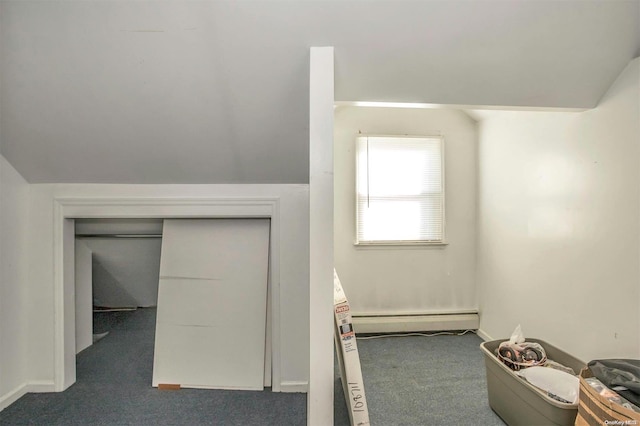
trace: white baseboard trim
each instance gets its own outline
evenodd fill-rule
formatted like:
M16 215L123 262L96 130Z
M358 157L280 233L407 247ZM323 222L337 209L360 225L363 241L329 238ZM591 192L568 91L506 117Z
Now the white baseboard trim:
M495 340L485 332L483 330L479 329L478 329L476 333L477 335L485 341L490 341Z
M27 385L27 392L34 393L40 393L57 392L55 385L53 381L47 381L42 380L38 381L29 381Z
M353 316L352 318L354 329L357 334L366 333L395 333L418 332L459 330L476 330L479 326L479 317L477 313L463 313L459 314L442 314L420 315L378 316Z
M280 389L281 392L294 393L308 393L308 381L285 381L281 382Z
M0 396L0 412L28 393L36 393L55 392L55 386L53 381L29 381L31 382L23 383L11 391L4 395Z
M23 383L14 389L8 392L7 394L0 396L0 411L4 410L7 407L12 404L28 392L27 388L29 384Z

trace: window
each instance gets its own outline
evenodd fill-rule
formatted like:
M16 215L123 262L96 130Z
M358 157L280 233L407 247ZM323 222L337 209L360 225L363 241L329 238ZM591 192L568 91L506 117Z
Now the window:
M424 244L444 242L444 196L443 173L443 141L441 137L376 136L362 136L357 138L357 227L356 244Z

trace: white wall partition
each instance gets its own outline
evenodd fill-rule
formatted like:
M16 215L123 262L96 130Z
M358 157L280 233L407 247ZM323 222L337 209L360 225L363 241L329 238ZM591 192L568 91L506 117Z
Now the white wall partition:
M0 155L0 411L28 391L28 366L27 362L28 322L26 313L28 305L28 261L27 240L29 211L28 209L29 186L23 177Z
M310 59L310 181L310 296L309 312L310 322L310 353L309 392L307 400L307 425L329 426L333 424L333 264L333 118L334 92L334 53L332 47L312 47Z
M273 291L272 297L273 389L284 391L307 391L308 375L308 327L307 316L309 264L308 240L304 237L308 229L308 185L94 185L90 184L56 185L31 185L31 202L32 216L30 238L30 304L27 310L31 327L29 336L30 378L50 385L42 390L60 390L70 385L73 377L67 374L74 369L73 358L65 348L75 337L73 326L63 320L70 310L65 291L68 287L70 274L65 274L64 264L68 254L67 236L64 231L74 222L68 218L259 217L271 217L273 236L271 245L270 274Z
M490 113L480 127L480 184L478 264L481 317L481 328L485 336L498 339L508 337L516 325L521 324L526 337L541 338L586 361L601 358L637 358L640 354L640 273L638 260L640 255L640 169L637 162L640 157L640 59L635 59L624 70L595 109L580 113L513 112Z
M92 251L81 239L75 239L75 317L76 339L76 354L93 344L93 294L92 289L93 285L92 274L93 276Z

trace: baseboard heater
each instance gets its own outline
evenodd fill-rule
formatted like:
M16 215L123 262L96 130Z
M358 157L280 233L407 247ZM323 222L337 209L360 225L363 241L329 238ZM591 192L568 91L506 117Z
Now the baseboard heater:
M463 313L457 314L454 313L450 314L407 315L379 315L375 316L361 315L353 315L353 322L354 330L357 334L380 333L397 333L420 332L450 331L455 330L475 330L479 328L479 317L477 313Z

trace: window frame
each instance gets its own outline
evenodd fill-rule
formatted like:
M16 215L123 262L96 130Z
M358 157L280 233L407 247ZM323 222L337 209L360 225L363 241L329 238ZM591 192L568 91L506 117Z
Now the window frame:
M396 246L406 248L432 246L444 246L448 245L446 238L446 206L445 161L445 137L441 134L420 135L378 134L367 134L359 133L354 137L355 185L355 195L354 199L355 205L354 215L355 223L355 227L354 246L362 248L370 248ZM359 210L359 197L360 183L358 178L359 174L359 163L358 158L359 154L358 139L367 137L371 138L430 139L436 138L440 140L440 159L441 163L440 170L441 188L441 210L442 238L437 240L359 240L358 236Z

